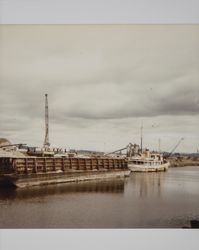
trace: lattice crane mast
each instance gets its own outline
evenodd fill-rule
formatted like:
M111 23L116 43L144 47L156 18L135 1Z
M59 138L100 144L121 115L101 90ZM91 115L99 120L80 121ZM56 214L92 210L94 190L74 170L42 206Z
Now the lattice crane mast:
M50 145L49 140L49 121L48 106L48 94L45 94L45 137L43 146L44 150L50 149L49 148Z

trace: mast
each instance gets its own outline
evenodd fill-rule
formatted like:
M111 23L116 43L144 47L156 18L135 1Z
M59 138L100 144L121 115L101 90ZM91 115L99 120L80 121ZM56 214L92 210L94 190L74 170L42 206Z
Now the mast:
M160 147L161 143L161 139L159 137L158 142L158 148L159 154L161 151L161 145Z
M141 126L141 135L140 142L141 154L143 150L143 123Z
M44 143L43 145L44 149L48 149L50 145L49 140L49 122L48 107L48 94L45 94L45 136Z

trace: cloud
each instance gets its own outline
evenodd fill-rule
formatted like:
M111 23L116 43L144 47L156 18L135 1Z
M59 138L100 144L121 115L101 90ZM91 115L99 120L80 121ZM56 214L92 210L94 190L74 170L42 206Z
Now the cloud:
M42 144L44 135L44 94L48 92L49 98L50 128L50 138L54 144L61 145L68 144L78 147L103 148L104 141L109 141L106 146L114 149L128 142L132 137L139 142L139 128L142 120L151 136L147 142L155 147L152 140L157 140L157 137L171 136L174 141L185 133L190 139L196 135L197 127L194 121L198 118L199 102L198 94L199 90L199 77L198 26L92 26L11 26L0 26L2 41L0 56L0 132L11 140L26 141L32 144ZM198 141L191 139L187 145L186 150L195 150ZM153 123L159 124L154 130ZM167 141L168 149L171 142Z

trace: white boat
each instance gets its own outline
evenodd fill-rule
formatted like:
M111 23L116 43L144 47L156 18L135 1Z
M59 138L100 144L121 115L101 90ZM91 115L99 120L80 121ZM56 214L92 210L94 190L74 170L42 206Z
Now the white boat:
M128 158L128 168L133 172L151 172L164 171L168 170L170 163L163 159L163 156L159 153L150 153L149 150L146 150L140 154L134 155Z

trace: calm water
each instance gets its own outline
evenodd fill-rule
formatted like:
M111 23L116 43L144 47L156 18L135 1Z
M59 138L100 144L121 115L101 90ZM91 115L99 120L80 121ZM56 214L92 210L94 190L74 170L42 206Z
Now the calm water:
M193 219L199 219L199 167L186 167L182 168L171 168L168 172L158 173L135 173L124 180L113 180L84 182L76 184L66 184L32 188L27 190L20 189L16 190L0 190L0 227L3 228L162 228L179 228L189 225L189 221Z

